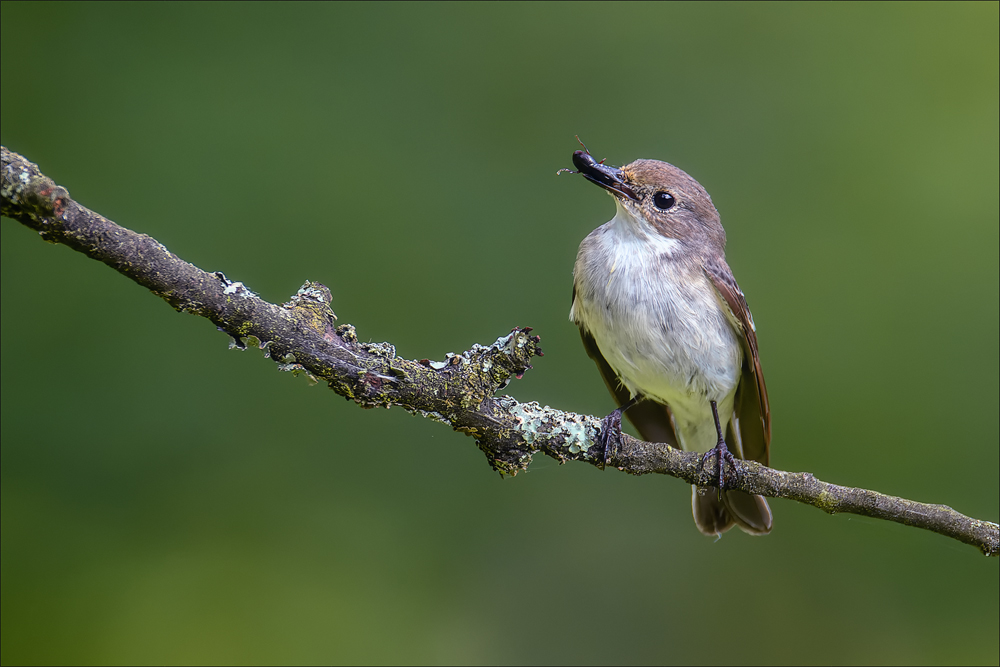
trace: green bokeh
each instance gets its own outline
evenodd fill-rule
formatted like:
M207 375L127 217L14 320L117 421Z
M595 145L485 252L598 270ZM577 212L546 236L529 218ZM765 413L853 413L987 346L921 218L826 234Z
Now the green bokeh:
M729 258L754 310L774 417L773 465L940 504L995 522L998 517L998 4L970 4L26 4L2 3L2 143L33 161L89 208L159 240L188 261L243 281L270 301L283 301L309 278L332 288L336 312L366 339L392 341L403 356L441 358L525 324L542 334L546 357L507 390L517 398L599 415L613 407L568 318L572 261L580 239L613 214L611 200L577 177L561 176L579 135L613 165L641 157L667 159L693 174L711 192L729 235ZM993 663L1000 661L998 561L947 539L910 528L774 501L775 530L767 539L731 533L716 543L694 531L685 484L536 459L528 473L501 481L469 438L397 410L364 411L252 354L226 350L228 339L205 321L180 314L108 268L5 219L2 224L2 653L3 663L458 663Z

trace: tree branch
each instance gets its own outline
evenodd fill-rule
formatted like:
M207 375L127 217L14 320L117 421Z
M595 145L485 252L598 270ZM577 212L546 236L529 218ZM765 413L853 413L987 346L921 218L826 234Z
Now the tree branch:
M153 238L124 228L73 201L66 189L55 184L32 163L2 147L2 214L38 231L45 241L64 244L104 263L158 295L177 310L207 318L232 337L234 347L259 347L284 370L303 374L366 408L395 406L445 423L473 437L495 471L512 475L527 468L533 455L540 452L561 462L575 460L603 466L603 452L593 444L602 424L597 418L519 402L508 396L494 396L513 376L519 378L530 367L531 357L543 354L529 329L516 329L487 347L479 345L441 361L399 359L392 344L360 342L351 324L336 326L328 288L308 281L287 303L278 305L263 301L240 282L232 282L220 273L207 273L174 255ZM831 513L850 513L888 520L930 530L976 547L989 557L1000 554L998 524L970 518L942 505L924 504L867 490L834 485L817 480L812 474L777 471L751 461L736 461L733 487L753 494L795 500ZM673 449L664 444L647 443L623 434L622 442L610 455L610 464L629 474L663 473L707 489L714 478L703 471L700 454Z

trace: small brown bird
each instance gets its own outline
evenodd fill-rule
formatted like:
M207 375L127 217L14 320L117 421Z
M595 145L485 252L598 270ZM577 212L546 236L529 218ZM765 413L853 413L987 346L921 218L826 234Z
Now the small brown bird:
M773 518L764 497L724 488L723 461L733 455L768 465L771 430L768 400L759 359L754 323L743 294L724 258L725 233L706 189L685 172L665 162L639 159L619 169L594 160L588 152L577 150L572 157L578 172L610 193L617 203L616 216L582 240L574 268L574 291L570 319L578 325L588 354L594 359L619 407L603 421L602 437L607 448L620 438L620 419L623 411L646 441L666 443L690 451L717 453L719 489L701 493L693 486L692 505L695 524L705 535L718 535L736 525L749 534L768 534Z

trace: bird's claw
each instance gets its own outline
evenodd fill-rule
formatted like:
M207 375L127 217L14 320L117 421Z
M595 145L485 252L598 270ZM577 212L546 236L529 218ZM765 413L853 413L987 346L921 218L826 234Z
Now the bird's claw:
M715 469L714 471L720 500L722 492L726 489L727 483L725 472L725 464L729 464L735 471L735 457L729 450L724 440L720 440L716 446L704 454L702 458L702 466L703 468L714 455Z
M614 447L621 442L621 424L622 410L619 408L608 415L601 420L601 430L597 437L596 441L603 449L601 469L605 469L611 457Z

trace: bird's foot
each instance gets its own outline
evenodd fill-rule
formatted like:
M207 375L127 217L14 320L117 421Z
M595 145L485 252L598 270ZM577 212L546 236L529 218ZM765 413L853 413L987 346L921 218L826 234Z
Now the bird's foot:
M601 469L605 469L611 458L615 447L621 443L622 432L621 427L621 418L623 413L642 400L642 396L635 396L601 420L601 430L596 439L596 443L603 448L602 464Z
M724 440L720 439L716 446L704 454L702 458L702 469L714 457L714 470L720 501L723 490L727 488L727 479L725 473L725 465L727 463L735 469L735 457L729 450Z
M597 444L603 448L601 469L605 469L612 455L614 447L620 444L622 432L621 427L622 408L618 408L601 420L601 429L596 439Z
M716 400L710 402L718 437L718 441L716 446L704 454L701 464L703 469L706 463L714 453L715 454L716 474L717 486L719 499L721 502L722 496L722 492L726 489L725 464L728 463L735 469L735 458L726 445L720 420Z

